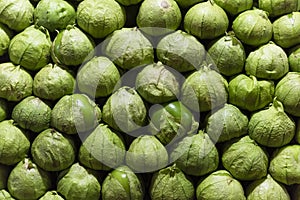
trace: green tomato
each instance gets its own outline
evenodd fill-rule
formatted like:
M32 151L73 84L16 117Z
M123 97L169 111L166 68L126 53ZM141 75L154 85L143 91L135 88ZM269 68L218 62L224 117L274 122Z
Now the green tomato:
M294 11L298 11L299 9L300 4L298 0L259 0L258 3L258 8L264 10L269 13L270 17L278 17L288 13L290 13Z
M203 1L205 0L175 0L180 7L186 9L184 8L188 8L194 5Z
M264 146L271 147L280 147L285 145L291 142L294 137L296 129L296 125L292 118L289 117L284 111L283 104L279 101L275 97L271 106L267 109L259 111L253 114L250 119L248 129L248 133L250 137L260 144Z
M60 171L65 169L71 166L75 160L76 155L76 151L74 141L70 138L60 133L54 129L49 128L40 133L34 140L31 146L31 154L34 162L41 168L47 171Z
M192 134L196 132L199 124L195 120L193 115L190 110L185 107L181 102L175 101L173 102L167 103L162 106L155 106L150 114L151 122L150 130L164 145L172 143L181 138L187 135Z
M19 32L30 26L33 22L33 19L34 7L29 0L3 0L1 1L0 2L0 9L1 7L0 14L0 22L7 25L9 28L18 32Z
M254 46L258 46L266 43L270 41L272 37L272 24L268 17L267 13L264 11L259 9L256 9L252 10L247 10L241 13L234 19L233 23L232 28L237 38L241 40L244 43L248 45Z
M253 0L214 0L215 4L216 3L231 15L234 16L244 11L251 9L253 5Z
M100 197L101 187L100 183L94 175L88 172L88 170L83 167L79 164L75 162L69 169L62 171L59 175L59 179L57 185L57 191L58 193L63 195L66 199L71 200L99 200Z
M4 63L0 64L0 97L5 99L9 101L19 101L24 98L31 95L32 94L33 80L30 74L22 68L20 66L16 66L12 63L8 62L9 63Z
M108 175L103 182L102 187L102 199L105 200L117 199L122 200L132 199L139 200L143 200L144 194L144 188L142 183L140 179L129 167L125 166L121 166L115 169L110 173ZM113 190L111 189L114 188Z
M295 46L295 47L291 49L289 54L288 59L290 70L291 71L296 72L300 72L300 45L299 45Z
M224 10L219 6L215 3L211 1L205 1L207 2L202 2L195 5L188 10L184 18L184 30L189 33L201 39L213 39L225 34L229 25L229 21L227 16Z
M300 145L296 144L292 145L292 144L277 149L273 152L269 166L269 172L273 178L277 181L287 185L298 184L300 184L300 161L299 159Z
M80 91L89 95L96 98L101 97L105 97L111 94L116 86L120 78L120 74L117 68L111 60L103 56L98 57L94 57L89 61L78 71L77 76L77 81L78 87Z
M138 74L136 78L135 87L141 96L147 101L153 104L158 103L163 103L168 102L172 100L176 100L179 96L180 88L180 77L178 73L177 73L167 66L162 64L161 61L157 63L151 64L144 67Z
M92 169L97 170L109 170L110 168L114 168L119 166L123 163L125 156L125 145L121 136L111 130L108 126L103 124L99 124L87 137L83 142L79 150L78 158L80 163L85 166Z
M9 192L5 189L1 189L0 192L0 199L7 200L15 200L15 198L13 198Z
M150 188L149 188L151 199L160 200L170 200L177 199L194 200L194 195L195 191L194 187L192 183L178 167L175 164L173 165L160 170L153 175L151 182Z
M36 71L40 69L46 65L50 60L50 51L52 43L50 39L50 35L46 29L42 27L37 28L34 26L30 26L14 37L12 39L10 43L8 51L10 60L14 63L23 66L26 70Z
M200 183L197 187L196 191L196 195L198 200L202 199L217 200L246 200L246 197L245 197L243 188L240 182L233 178L231 174L228 171L224 170L219 170L214 172L209 175L202 181Z
M289 67L288 58L285 52L281 47L277 45L272 42L268 42L270 43L260 46L260 47L249 54L246 60L245 67L246 74L256 76L257 78L266 79L277 80L281 78L289 71Z
M144 126L146 122L147 118L147 111L144 103L142 99L139 95L136 90L127 86L123 86L117 90L108 98L103 107L103 121L116 130L118 130L127 133L138 130L139 128Z
M299 90L300 82L300 73L298 72L288 72L277 84L275 90L275 95L279 101L283 104L285 112L294 116L299 117L300 115L300 104L298 103L300 100L300 88Z
M69 95L73 93L75 89L75 79L69 70L66 69L56 64L49 64L45 66L35 74L33 82L33 91L34 95L40 98L54 101L59 99L65 95Z
M43 195L50 189L52 185L51 180L51 175L49 172L45 171L40 168L33 162L29 158L25 158L16 165L13 169L10 174L7 182L8 186L8 189L12 196L18 199L28 200L37 199Z
M43 0L39 1L34 11L34 19L35 23L39 26L42 26L46 28L51 32L53 32L56 30L61 30L67 27L67 25L71 25L75 24L76 14L75 10L72 5L67 2L68 1L60 0Z
M232 176L239 180L247 181L259 179L267 175L268 165L268 156L264 149L263 149L252 139L248 136L244 136L244 137L237 139L232 140L226 143L223 151L222 158L222 163L225 168L232 174Z
M248 128L248 119L246 115L241 112L239 108L231 104L226 103L223 107L214 112L207 116L206 121L206 129L207 133L213 141L218 142L223 142L228 141L234 138L247 134Z
M52 111L51 116L51 126L55 128L59 131L63 133L70 134L75 134L91 130L96 127L101 119L101 111L99 107L87 96L83 94L73 94L71 95L66 95L61 98L55 105Z
M13 34L11 30L5 25L1 23L0 24L0 56L1 56L7 53L11 39Z
M105 37L114 31L120 29L125 25L126 17L125 10L117 1L111 0L103 1L89 0L85 0L80 2L77 8L77 23L80 28L91 35L92 37L97 38L103 38Z
M247 186L246 191L247 200L258 200L273 199L290 200L290 196L287 190L284 185L277 182L272 178L270 174L267 175L267 176L261 179L252 182Z
M168 164L168 155L167 151L160 141L154 136L148 135L142 135L133 140L133 141L130 145L126 155L126 164L133 170L137 172L151 172L155 171L164 167Z
M78 28L73 25L68 25L67 27L58 33L53 42L51 50L51 57L55 63L70 66L77 66L90 59L94 56L94 45L95 47L94 41Z
M291 47L300 43L300 12L291 12L293 13L286 14L276 19L273 23L273 34L274 42L283 48L287 48Z
M194 70L199 69L203 62L205 58L206 51L204 46L193 36L181 30L178 30L165 36L161 39L157 45L156 49L156 53L158 60L159 60L166 65L173 68L179 72L185 72Z
M189 75L183 84L181 90L181 102L190 109L197 112L203 112L213 110L223 105L227 102L228 94L228 84L225 78L220 74L214 70L209 67L204 66L198 70Z
M22 130L15 126L13 120L5 120L1 122L0 123L0 139L1 147L2 147L0 151L0 163L2 164L9 165L13 165L19 162L24 158L26 157L29 151L30 147L30 142L28 138L25 135Z
M185 174L196 176L202 176L212 172L216 170L219 164L219 155L216 147L207 134L200 130L197 134L185 137L180 141L174 145L171 152L170 157L171 162L175 162L178 168L182 170Z
M104 54L108 57L118 66L123 69L130 69L148 64L152 64L154 61L154 50L152 45L150 41L144 36L140 30L135 27L133 28L123 28L119 30L114 31L103 43L102 49Z
M246 54L243 45L234 35L228 34L227 35L222 37L218 39L212 43L208 50L208 56L212 59L213 63L211 64L216 65L216 66L220 73L226 76L230 76L241 73L244 68L244 66L246 58Z
M29 96L24 99L20 102L13 108L12 115L12 119L22 128L30 130L37 133L49 128L50 124L51 112L51 108L39 98L34 96Z
M63 200L65 199L56 192L58 191L49 191L45 193L39 200Z
M230 81L228 86L229 90L229 103L234 105L241 109L252 111L258 110L266 106L272 102L274 94L274 82L269 80L257 80L255 76L251 76L249 77L243 74L239 74Z
M144 32L150 35L156 36L165 34L173 31L177 29L180 25L182 18L181 12L175 0L144 0L140 6L138 14L136 18L136 22L139 28Z

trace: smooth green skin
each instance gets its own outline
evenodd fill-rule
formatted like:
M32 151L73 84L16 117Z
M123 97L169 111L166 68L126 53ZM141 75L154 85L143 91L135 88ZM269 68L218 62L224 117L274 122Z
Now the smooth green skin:
M258 0L258 8L264 10L268 13L270 17L278 17L288 13L290 13L294 11L298 11L300 7L299 8L300 4L298 0Z
M116 0L117 2L125 6L135 5L143 1L144 0Z
M205 58L206 51L203 45L193 36L181 30L178 30L165 36L161 39L157 45L156 49L156 53L158 60L159 60L166 65L173 68L179 72L185 72L194 70L199 68L202 64Z
M60 0L41 0L37 5L34 11L34 20L37 25L42 26L46 28L51 32L53 32L56 30L61 30L67 27L67 25L71 25L75 24L76 17L76 13L75 10L72 5L67 2L68 1Z
M273 199L286 200L290 200L290 198L289 194L284 185L277 182L268 174L267 176L259 180L254 181L247 186L246 190L246 194L247 200L260 200Z
M84 93L88 94L88 95L96 98L101 97L105 97L111 94L113 91L120 78L120 74L117 68L114 64L109 58L102 56L98 57L94 57L83 66L79 71L76 78L79 90Z
M177 199L194 200L195 193L195 189L192 182L186 178L185 174L175 165L172 165L172 166L162 169L154 174L152 178L150 188L149 188L151 199L160 200L172 200Z
M45 193L39 200L64 200L64 198L59 195L56 191L49 191Z
M66 69L56 64L48 64L35 74L33 82L33 91L34 95L40 98L48 100L54 101L59 99L65 95L69 95L73 93L75 89L75 79L71 73Z
M65 169L69 167L74 163L76 155L76 151L74 141L70 138L65 136L54 129L49 128L40 133L34 140L31 146L31 153L33 160L38 166L47 171L60 171Z
M280 17L276 19L273 23L273 38L276 44L277 44L283 48L287 48L291 47L300 43L300 12L293 12L288 14L287 14Z
M37 199L46 193L50 189L52 185L51 180L51 175L49 172L45 171L40 168L33 162L29 158L25 158L17 164L11 172L8 179L7 183L8 187L8 190L12 196L18 199L27 200Z
M103 43L102 49L105 55L110 58L112 62L113 62L119 67L123 69L130 69L141 66L153 63L154 61L154 50L152 45L150 41L142 34L140 30L135 27L133 28L123 28L119 30L114 31Z
M9 111L8 102L4 99L0 98L0 122L4 120L8 117L9 113Z
M0 64L0 97L5 99L9 101L14 101L16 102L32 94L32 90L33 80L30 74L22 68L20 66L16 66L12 63L10 62L6 62L8 63L4 63Z
M248 76L241 74L234 78L230 81L228 86L229 90L229 103L234 105L241 109L251 111L255 111L265 107L272 102L274 94L274 82L270 80L258 80L253 76Z
M242 41L244 43L248 45L254 46L258 46L266 43L270 41L273 33L272 24L268 17L267 13L264 11L259 9L255 9L253 10L248 10L241 13L234 19L232 26L232 28L234 32L236 37Z
M222 37L213 42L213 43L208 49L208 56L213 60L213 64L215 64L220 73L226 76L230 76L241 73L242 72L244 68L244 64L246 59L246 55L245 50L242 43L233 35L228 34L228 35Z
M159 141L155 136L147 135L142 135L133 140L133 141L130 145L126 155L126 163L133 171L140 172L151 172L155 171L164 167L168 164L168 155L167 151L163 145Z
M234 16L244 11L251 9L253 5L253 0L214 0L214 2L224 9L227 12L231 15Z
M210 1L205 1L207 2L202 2L195 5L188 10L184 18L184 30L188 33L192 34L200 39L213 39L219 36L224 35L227 30L229 25L229 21L227 16L224 10L219 6L217 4Z
M268 165L268 156L264 150L252 139L248 136L245 136L239 139L232 140L225 144L225 147L223 151L222 158L222 163L225 168L231 173L233 177L239 180L245 181L249 181L259 179L267 175Z
M188 8L196 4L205 1L203 0L175 0L180 7L183 8Z
M262 79L277 80L281 78L289 71L289 67L288 58L285 52L281 47L277 45L272 42L269 42L269 43L261 46L249 54L246 60L245 66L245 70L247 75L252 75Z
M85 0L80 3L77 8L77 23L80 28L91 35L94 38L103 38L105 37L114 31L120 29L125 25L126 17L125 10L120 4L115 1L105 1Z
M96 127L101 119L102 114L100 108L87 96L83 94L73 94L71 95L65 95L57 102L52 110L51 117L51 126L55 128L59 131L66 134L75 134L88 131Z
M154 109L150 114L151 122L151 126L150 130L160 141L164 145L172 143L184 136L195 133L197 131L199 124L195 120L193 114L181 103L177 101L172 101L174 102L167 103L162 106L156 107Z
M136 22L139 28L141 28L144 33L154 36L162 35L171 32L175 30L179 27L182 20L182 17L180 9L175 0L144 0L140 6L138 14L136 18Z
M300 89L299 91L300 83L300 73L298 72L288 72L277 84L275 90L275 95L279 101L283 104L285 112L294 116L299 117L300 117L300 104L298 103L300 100Z
M124 142L121 137L111 130L108 126L103 124L99 124L88 136L84 141L81 146L79 150L78 158L80 163L89 168L96 170L109 170L110 168L114 168L120 166L124 161L126 151Z
M7 25L9 28L18 32L19 32L30 26L33 22L33 18L34 8L32 4L31 4L29 0L5 0L0 1L0 22Z
M233 178L229 172L224 170L219 170L212 173L203 180L197 187L196 192L197 200L205 199L214 200L246 200L246 197L245 197L243 188L240 182Z
M285 145L291 142L294 137L296 129L296 125L292 118L291 118L284 112L284 108L281 102L275 99L274 98L273 104L267 109L259 111L253 114L250 119L248 129L248 133L250 137L260 144L264 146L271 147L280 147Z
M50 124L51 113L51 109L47 104L37 97L33 96L29 96L24 99L20 102L13 108L12 115L12 119L22 128L30 130L36 133L38 133L48 128L49 128Z
M142 99L134 88L131 88L127 86L123 86L117 90L110 96L106 102L103 107L103 121L116 130L118 130L127 133L134 131L145 125L147 116L147 112L146 108Z
M117 199L120 200L129 200L133 199L138 200L143 200L144 194L144 189L142 183L137 176L131 169L126 166L120 166L114 170L110 173L108 175L105 179L102 184L102 199L105 200Z
M7 188L7 180L11 170L9 166L1 164L0 165L0 190Z
M15 200L7 190L3 189L1 190L0 191L0 199L5 200Z
M300 72L300 45L298 45L296 46L290 50L290 52L288 58L289 65L290 71L295 72Z
M64 30L60 31L53 41L51 49L51 55L52 59L55 63L70 66L77 66L90 59L94 56L94 49L95 45L93 40L84 33L78 28L72 25L68 25Z
M5 55L3 54L7 53L10 42L13 35L13 32L5 25L1 23L0 24L0 56Z
M228 93L228 84L225 78L214 70L205 66L189 75L183 84L181 91L181 101L185 106L194 111L199 112L203 112L216 109L218 107L224 105L227 101Z
M228 141L234 138L247 134L248 126L248 117L244 114L241 112L239 108L231 104L226 103L224 106L215 112L209 115L206 120L206 131L207 133L213 141L218 142L223 142Z
M269 172L273 178L277 181L285 184L288 185L296 184L300 184L300 161L299 159L300 145L294 144L296 145L288 145L275 150L272 156L269 167Z
M177 167L181 169L185 174L196 176L201 176L212 172L216 170L218 166L219 162L219 155L217 150L213 143L207 134L200 130L197 134L183 138L180 142L175 145L171 152L170 157L171 162L175 162Z
M9 57L12 62L20 65L26 69L33 71L37 71L49 63L50 59L50 51L52 43L48 32L44 27L37 28L33 25L32 25L11 39L8 51Z
M167 66L164 65L160 62L151 64L144 67L137 75L135 83L135 87L139 94L147 101L153 104L158 104L167 102L175 100L179 97L180 89L180 78L178 73L177 73Z
M2 164L9 165L13 165L19 162L24 158L26 157L29 151L30 147L30 142L23 132L17 127L13 124L13 120L5 120L1 122L0 123L0 138L1 144L0 159L0 163Z
M67 170L61 172L60 176L63 176L58 180L57 187L57 192L63 195L66 199L71 200L99 200L100 196L101 188L101 186L99 182L94 175L90 174L86 169L77 163L75 163Z

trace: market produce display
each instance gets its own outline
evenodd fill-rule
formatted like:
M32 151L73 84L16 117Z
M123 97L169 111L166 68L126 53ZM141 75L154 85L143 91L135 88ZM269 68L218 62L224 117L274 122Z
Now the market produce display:
M0 200L212 200L300 200L300 0L0 0Z

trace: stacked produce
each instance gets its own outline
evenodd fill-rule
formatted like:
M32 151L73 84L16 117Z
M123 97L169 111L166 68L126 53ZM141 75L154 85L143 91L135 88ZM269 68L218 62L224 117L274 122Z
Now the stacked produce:
M0 199L40 200L115 200L140 200L144 199L161 200L270 200L300 200L300 2L296 0L62 0L0 0Z

